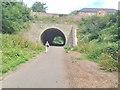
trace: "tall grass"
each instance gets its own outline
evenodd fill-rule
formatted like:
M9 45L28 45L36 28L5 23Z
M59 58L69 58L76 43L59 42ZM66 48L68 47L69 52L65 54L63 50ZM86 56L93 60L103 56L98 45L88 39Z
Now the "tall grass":
M41 44L37 43L33 43L31 42L19 35L15 35L11 34L13 35L6 34L0 34L1 35L2 35L2 66L0 68L1 73L5 73L9 71L10 70L11 70L21 63L23 63L30 59L30 58L43 51L44 49L44 48Z
M102 70L103 69L109 71L114 71L118 70L117 55L118 48L117 43L113 44L114 43L109 43L103 42L105 43L99 43L95 41L93 41L86 43L82 43L78 45L78 46L73 49L76 50L83 54L84 56L85 57L92 61L96 62L100 64Z
M104 16L103 17L95 16L88 17L82 18L78 24L79 27L78 32L77 31L79 45L73 50L76 50L82 53L86 57L90 60L97 62L102 67L100 68L109 71L116 71L118 68L118 62L117 64L118 58L118 42L120 42L118 34L118 24L117 19L118 15L117 13L115 14L107 14Z
M66 44L64 47L65 52L68 53L72 48L70 45Z
M78 24L76 23L80 20L78 18L72 17L63 16L59 17L55 16L35 16L33 21L35 22L36 21L40 21L42 23L49 24L53 23L54 24L64 24L62 23L67 24Z

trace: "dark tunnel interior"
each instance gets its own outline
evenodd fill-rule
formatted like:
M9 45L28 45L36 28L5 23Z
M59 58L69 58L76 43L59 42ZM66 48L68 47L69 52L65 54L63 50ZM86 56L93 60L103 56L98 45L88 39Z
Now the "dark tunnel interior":
M60 29L54 28L50 28L46 30L42 33L41 38L41 42L45 45L46 42L48 41L51 47L52 46L64 46L66 41L66 39L64 33L59 30ZM63 41L63 43L61 44L56 43L58 44L54 43L53 42L54 38L56 38L57 37L61 37Z

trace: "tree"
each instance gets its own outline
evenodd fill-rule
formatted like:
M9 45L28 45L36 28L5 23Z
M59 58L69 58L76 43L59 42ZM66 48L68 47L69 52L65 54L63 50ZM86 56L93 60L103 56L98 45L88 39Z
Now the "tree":
M46 9L49 7L45 6L46 4L47 3L35 2L32 7L33 12L46 12Z
M78 37L83 37L79 39L81 39L87 36L90 36L88 37L90 41L96 39L101 38L100 32L103 36L101 37L103 37L105 33L105 38L109 36L110 36L109 42L110 41L116 41L118 40L118 36L117 38L118 34L117 25L118 24L120 23L118 23L117 22L117 14L108 14L107 15L100 17L98 16L94 16L82 18L79 22L79 24ZM119 22L119 19L118 21ZM120 26L120 25L118 25L119 26Z
M58 36L54 38L53 43L56 44L64 44L64 41L62 37Z
M2 2L2 33L10 33L11 34L15 32L20 30L25 27L25 22L29 21L30 19L30 11L25 5L23 2Z
M70 13L72 15L76 15L77 14L77 10L75 10Z

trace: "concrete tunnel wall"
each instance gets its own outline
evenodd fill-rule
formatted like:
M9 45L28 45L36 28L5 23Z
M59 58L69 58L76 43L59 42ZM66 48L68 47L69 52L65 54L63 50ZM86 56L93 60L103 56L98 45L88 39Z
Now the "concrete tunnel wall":
M42 43L45 45L46 41L48 41L51 46L64 46L66 42L66 38L63 32L60 30L56 28L49 28L47 29L43 32L42 33L40 38ZM54 38L57 37L58 36L62 37L62 38L64 42L63 44L57 44L53 43Z

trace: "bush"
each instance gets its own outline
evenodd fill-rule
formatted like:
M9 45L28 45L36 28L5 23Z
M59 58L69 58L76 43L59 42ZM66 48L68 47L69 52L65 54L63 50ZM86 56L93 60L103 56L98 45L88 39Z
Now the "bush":
M103 52L108 54L109 55L115 60L117 60L118 55L117 57L118 47L118 45L116 44L111 44L111 46L107 46L104 50Z
M68 53L71 49L72 47L71 46L66 44L64 47L66 53Z
M109 44L107 43L99 43L95 41L92 41L88 43L82 43L78 45L80 46L75 47L74 50L78 51L82 53L83 53L84 56L88 58L88 59L99 63L101 67L101 69L103 69L109 71L113 71L117 70L118 66L117 68L117 57L118 47L116 43L112 44L114 43L110 44L113 46L109 46Z
M101 59L99 62L99 63L101 67L101 69L108 71L112 71L110 72L114 71L117 71L118 69L118 62L116 61L110 56L108 54L102 53L100 57Z
M24 63L25 62L32 57L37 54L43 51L44 49L43 45L42 45L38 43L33 43L31 42L19 35L14 35L2 34L2 44L3 42L2 47L2 67L0 67L0 69L1 73L5 73L9 71L10 70L11 70L21 63Z
M113 71L118 69L117 63L118 55L119 57L118 52L119 48L118 47L119 39L118 32L119 34L118 29L119 23L117 23L117 14L111 15L113 14L109 14L102 17L94 16L82 18L78 24L79 28L77 32L78 37L78 41L79 45L73 49L79 51L81 54L82 52L84 56L93 61L97 62L101 65L102 69L109 71ZM100 55L103 53L105 55Z
M16 32L17 31L23 30L21 29L26 27L26 24L25 23L29 21L30 19L31 21L30 10L30 9L26 7L26 5L22 2L13 2L5 1L7 2L2 2L2 30L3 28L2 33L7 33L11 34Z
M83 46L81 48L81 53L85 53L84 54L88 59L92 59L92 60L97 62L97 60L98 60L100 55L103 51L106 46L106 43L98 43L100 44L96 43L98 42L92 41L91 42L83 44Z

